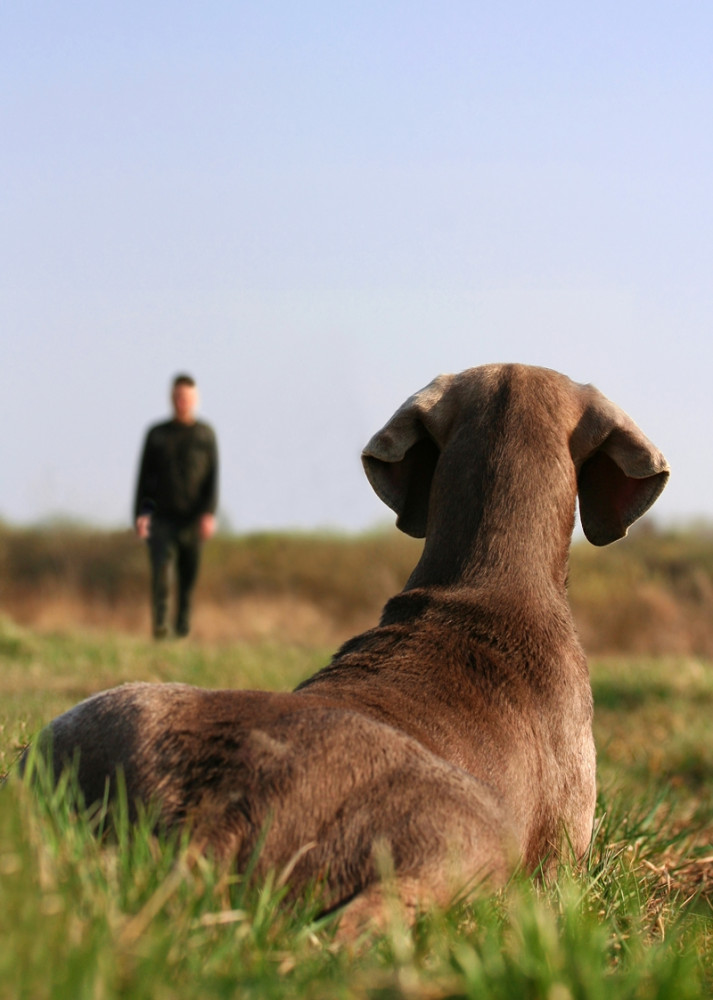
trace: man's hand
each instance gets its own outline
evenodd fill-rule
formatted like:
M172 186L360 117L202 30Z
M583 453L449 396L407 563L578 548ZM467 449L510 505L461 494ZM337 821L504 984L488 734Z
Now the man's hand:
M141 515L136 518L135 528L137 536L142 540L147 540L150 534L150 525L151 519L150 515Z
M216 528L216 519L214 515L209 513L206 513L201 516L199 524L199 535L201 540L205 541L211 538L215 532Z

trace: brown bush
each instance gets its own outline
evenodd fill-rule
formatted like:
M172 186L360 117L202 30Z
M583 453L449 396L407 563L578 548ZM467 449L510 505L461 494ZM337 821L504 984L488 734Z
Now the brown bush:
M196 600L195 632L198 637L227 640L270 636L296 642L332 644L376 622L385 600L402 587L420 553L421 544L392 529L356 537L320 534L262 534L218 537L206 546ZM570 599L585 648L590 652L667 653L713 656L713 533L705 527L679 532L661 532L649 527L606 549L596 549L581 541L573 546L570 564ZM23 624L52 630L90 627L149 632L148 563L143 547L130 532L106 532L65 528L43 529L0 529L0 602L3 612Z
M570 600L585 648L592 652L671 653L713 656L713 534L705 527L683 531L660 532L648 526L631 532L630 537L606 549L596 550L582 541L573 547L570 563Z
M275 635L295 641L335 642L375 622L386 599L402 587L420 552L420 544L394 531L352 537L280 533L217 537L206 546L197 590L195 635L223 639ZM102 532L63 528L48 529L0 529L0 607L20 623L48 630L85 626L147 631L149 626L149 564L144 548L130 532Z

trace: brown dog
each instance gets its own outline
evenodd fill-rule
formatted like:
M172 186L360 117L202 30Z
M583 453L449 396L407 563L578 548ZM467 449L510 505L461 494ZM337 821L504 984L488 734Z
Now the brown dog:
M565 836L578 856L585 852L590 838L595 798L595 754L591 729L592 697L586 664L565 597L567 562L577 493L584 532L597 546L616 540L656 500L670 475L665 460L625 413L595 390L547 369L495 364L439 378L407 401L367 446L362 457L367 475L378 495L397 512L399 528L427 540L420 560L403 591L386 604L379 626L347 642L329 665L291 693L203 690L179 684L131 684L98 694L55 719L44 732L51 743L55 773L79 754L79 783L87 802L99 801L121 767L130 802L157 802L166 825L190 823L199 843L241 869L265 833L257 871L288 870L292 894L316 879L323 887L325 911L351 902L343 927L353 929L380 906L379 853L389 855L396 890L408 907L448 902L457 887L476 880L501 883L519 858L529 871L556 860Z

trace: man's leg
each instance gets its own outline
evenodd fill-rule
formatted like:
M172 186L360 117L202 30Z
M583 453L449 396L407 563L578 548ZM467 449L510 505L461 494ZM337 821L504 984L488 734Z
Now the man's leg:
M176 551L175 533L167 523L152 516L148 543L151 562L152 578L151 586L153 633L156 639L166 638L169 634L168 619L168 611L171 576L171 567Z
M188 636L190 629L191 599L200 564L201 546L197 525L182 529L178 537L178 552L177 561L178 583L178 596L176 626L175 631L178 636Z

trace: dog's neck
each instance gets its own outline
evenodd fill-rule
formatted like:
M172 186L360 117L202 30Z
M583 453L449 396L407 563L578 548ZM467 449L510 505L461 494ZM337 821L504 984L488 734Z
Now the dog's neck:
M564 590L576 495L576 475L565 439L556 436L546 424L541 427L525 424L514 417L502 422L496 433L480 439L473 428L465 428L461 433L471 432L468 449L464 449L462 440L444 448L435 473L430 498L428 528L422 556L405 588L428 586L468 587L490 585L505 589L546 594ZM547 462L542 461L542 435L549 435ZM512 446L512 436L517 436L517 447Z

